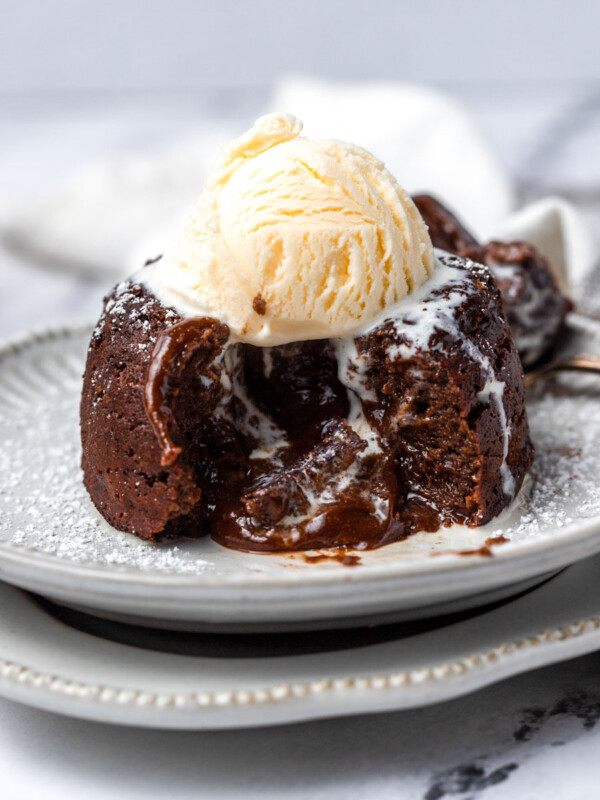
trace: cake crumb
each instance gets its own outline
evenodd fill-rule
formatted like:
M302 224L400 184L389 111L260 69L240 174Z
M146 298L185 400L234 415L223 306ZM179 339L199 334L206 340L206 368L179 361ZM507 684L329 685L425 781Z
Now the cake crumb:
M266 314L266 310L267 304L265 299L264 299L259 292L254 298L252 302L252 308L258 315L263 316Z

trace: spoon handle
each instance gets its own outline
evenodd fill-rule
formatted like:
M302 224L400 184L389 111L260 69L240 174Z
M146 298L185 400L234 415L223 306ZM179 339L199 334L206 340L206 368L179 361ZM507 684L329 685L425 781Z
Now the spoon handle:
M552 373L560 371L580 371L600 374L600 356L581 354L577 354L568 358L554 360L530 372L525 375L525 385L529 387L538 380Z

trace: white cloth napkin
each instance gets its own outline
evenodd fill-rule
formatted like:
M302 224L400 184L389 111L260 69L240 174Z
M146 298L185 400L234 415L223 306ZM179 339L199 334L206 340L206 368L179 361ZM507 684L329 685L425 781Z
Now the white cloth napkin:
M480 238L523 238L535 243L550 260L565 287L580 281L598 259L598 246L573 205L559 198L549 198L514 213L514 187L465 109L455 99L425 86L388 83L340 84L311 79L286 79L278 84L267 110L289 111L304 121L306 135L312 138L336 138L357 142L380 157L409 192L431 192L449 205ZM215 122L190 133L188 140L149 155L123 157L83 167L48 195L21 209L0 209L0 237L11 246L43 261L70 267L84 273L122 276L163 251L181 228L201 190L209 167L225 140L242 132Z
M593 267L598 265L600 250L598 243L574 205L559 197L550 196L525 207L514 213L498 224L491 232L491 237L506 241L521 239L529 242L536 246L552 265L562 287L566 291L581 284Z

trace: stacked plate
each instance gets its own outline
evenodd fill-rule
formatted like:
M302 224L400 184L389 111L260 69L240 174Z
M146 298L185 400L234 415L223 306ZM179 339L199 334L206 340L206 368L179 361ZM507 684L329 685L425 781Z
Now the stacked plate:
M507 675L600 647L600 596L596 588L600 557L560 570L600 551L600 383L595 377L549 379L533 389L528 406L537 458L527 484L511 508L491 524L475 530L457 526L342 559L333 552L257 555L229 551L208 540L180 545L152 546L110 529L95 513L82 486L79 465L78 400L89 327L49 331L6 344L0 352L0 571L3 614L0 623L0 693L42 707L80 716L126 723L196 728L241 726L405 707L452 697ZM595 332L592 322L580 327L574 317L571 347L590 349ZM14 586L51 600L42 603Z

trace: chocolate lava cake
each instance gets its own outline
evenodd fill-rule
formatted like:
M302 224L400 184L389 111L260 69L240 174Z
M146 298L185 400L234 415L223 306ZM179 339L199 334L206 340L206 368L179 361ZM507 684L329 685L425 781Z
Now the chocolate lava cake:
M562 293L548 262L534 246L523 241L503 242L494 240L481 245L456 217L441 202L429 195L424 194L412 197L428 227L433 245L448 252L474 260L489 267L500 290L511 329L524 365L531 366L549 351L561 330L567 312L572 309L572 303Z
M374 548L420 530L433 531L456 522L476 527L490 520L513 500L534 457L525 412L522 364L503 310L501 295L488 269L470 259L437 252L438 268L428 281L354 338L309 341L264 348L230 341L229 327L212 318L185 318L162 304L147 286L144 272L118 286L109 296L89 348L81 406L84 481L95 506L113 527L152 541L209 535L224 545L248 551L277 551L324 547ZM541 275L540 258L525 247L492 243L478 259L515 266L516 273L530 269L525 254ZM458 250L469 237L457 225L443 245ZM429 214L432 238L441 240ZM514 325L516 309L508 305Z

